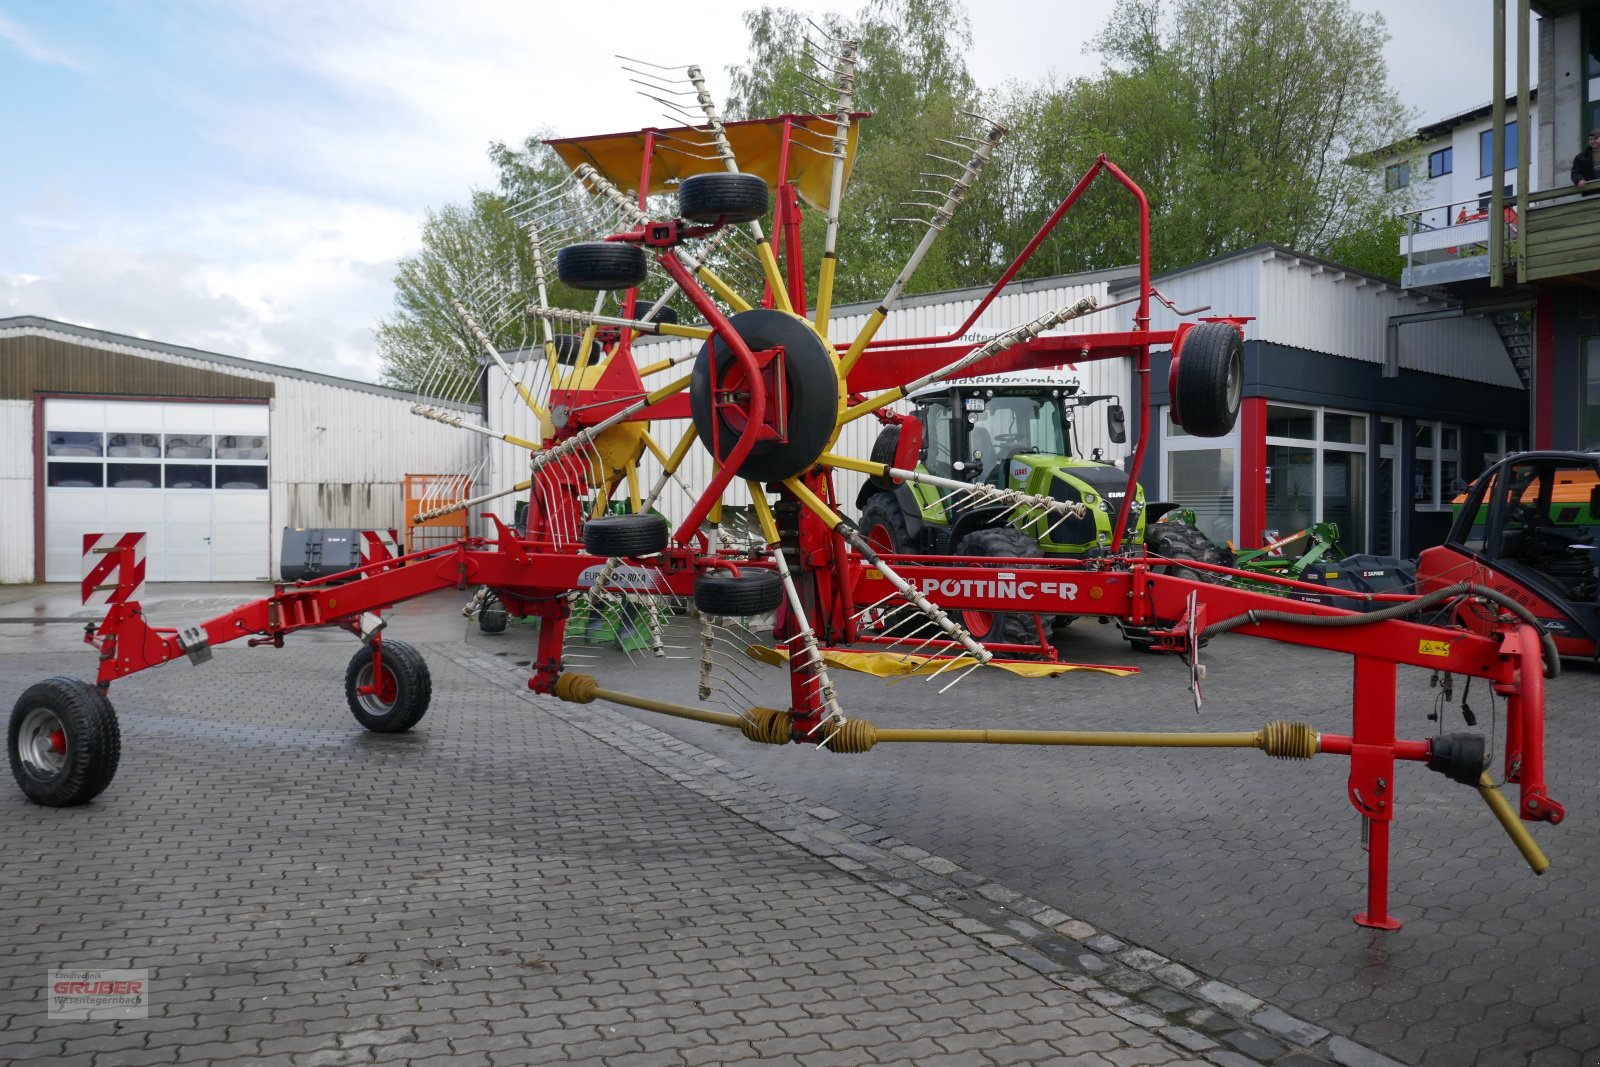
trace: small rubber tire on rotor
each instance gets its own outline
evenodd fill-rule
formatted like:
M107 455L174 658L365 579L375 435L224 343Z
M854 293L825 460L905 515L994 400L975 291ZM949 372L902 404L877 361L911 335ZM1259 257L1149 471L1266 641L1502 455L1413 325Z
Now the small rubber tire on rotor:
M348 664L345 679L347 702L355 718L367 730L378 733L401 733L409 730L424 717L431 700L431 674L424 658L415 648L398 640L390 639L381 641L381 669L385 679L384 690L361 694L360 689L374 683L374 645L366 644L357 650Z
M869 457L871 462L893 466L901 433L901 427L897 424L890 424L883 427L874 440ZM891 492L896 486L890 477L878 475L870 475L867 480L873 486Z
M694 598L697 609L705 615L750 617L775 612L785 597L781 576L771 569L745 568L737 575L724 571L710 571L697 576L694 587Z
M551 343L555 350L557 364L575 367L583 350L582 335L561 334L553 336ZM599 341L591 340L586 362L588 366L596 366L604 358L604 347Z
M754 174L725 172L695 175L684 179L678 188L678 211L681 219L702 224L733 223L746 223L764 218L770 209L770 191L764 179Z
M1213 438L1227 435L1235 425L1242 397L1244 371L1242 339L1238 330L1227 323L1200 323L1187 332L1180 349L1176 375L1174 404L1180 426L1192 436Z
M561 248L557 254L557 274L562 283L574 289L594 291L636 288L645 281L648 273L648 257L641 246L623 242L602 242L581 243Z
M504 632L508 626L510 614L497 598L492 595L487 598L477 614L478 627L480 632L491 634Z
M114 778L120 758L120 732L114 709L100 688L79 679L57 676L30 686L15 703L9 721L7 747L12 773L23 793L33 802L50 807L70 807L85 804L102 792Z
M657 324L676 324L680 322L680 318L676 309L669 304L660 308L656 315L647 321ZM637 299L635 307L635 315L640 318L648 311L653 304L653 300L648 300L641 296Z
M961 557L1009 557L1042 558L1044 554L1036 539L1010 525L977 529L963 535L953 549L951 554ZM980 644L992 641L999 643L1037 645L1039 640L1034 616L1026 613L1004 612L982 612L971 609L951 613L958 616L963 626Z
M670 532L668 521L662 516L654 514L599 515L586 521L583 533L585 551L592 555L610 558L650 556L660 552L667 546Z
M784 480L810 468L827 446L836 428L840 404L838 368L826 345L804 320L780 311L758 308L732 315L730 325L753 353L780 347L784 350L784 383L786 440L758 440L735 472L738 478L767 482ZM718 389L726 388L731 370L739 365L730 347L715 335L700 348L690 378L690 409L698 435L709 449L714 441L718 460L727 460L741 435L722 410L713 414L710 352L715 351Z

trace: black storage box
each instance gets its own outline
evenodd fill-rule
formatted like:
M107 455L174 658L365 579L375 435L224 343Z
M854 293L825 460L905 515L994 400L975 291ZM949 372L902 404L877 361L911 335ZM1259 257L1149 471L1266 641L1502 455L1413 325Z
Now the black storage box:
M317 578L358 567L360 563L362 532L356 529L326 528L284 528L281 557L281 572L283 581L298 581Z

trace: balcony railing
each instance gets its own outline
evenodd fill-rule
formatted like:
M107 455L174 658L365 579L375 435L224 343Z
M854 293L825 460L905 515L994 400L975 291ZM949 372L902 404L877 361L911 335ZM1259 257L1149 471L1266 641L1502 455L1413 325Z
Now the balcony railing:
M1526 198L1526 219L1521 218L1509 199L1499 220L1491 219L1487 198L1435 206L1406 213L1407 228L1400 241L1399 254L1406 260L1401 283L1408 288L1446 285L1491 277L1491 250L1499 248L1507 281L1528 282L1600 272L1600 183L1591 194L1570 186L1530 194ZM1499 228L1498 240L1491 242L1491 227Z

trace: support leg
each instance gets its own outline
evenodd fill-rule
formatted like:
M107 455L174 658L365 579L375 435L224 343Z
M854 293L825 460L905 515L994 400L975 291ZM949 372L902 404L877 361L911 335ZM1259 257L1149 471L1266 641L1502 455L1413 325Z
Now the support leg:
M1354 666L1353 739L1348 790L1351 802L1366 821L1368 853L1368 882L1367 909L1353 917L1357 924L1371 928L1391 930L1400 928L1400 922L1389 915L1387 902L1389 871L1390 828L1395 802L1395 736L1396 664L1358 656Z

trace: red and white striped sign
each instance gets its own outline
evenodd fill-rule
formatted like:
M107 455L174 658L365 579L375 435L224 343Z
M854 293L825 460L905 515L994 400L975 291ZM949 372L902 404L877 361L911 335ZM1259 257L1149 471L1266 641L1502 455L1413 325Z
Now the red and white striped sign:
M400 555L398 531L394 529L366 530L361 532L360 563L364 566L396 558Z
M142 599L145 591L146 553L146 534L142 532L126 533L84 534L81 567L81 588L83 605L112 604ZM131 568L131 572L123 569L125 560Z

